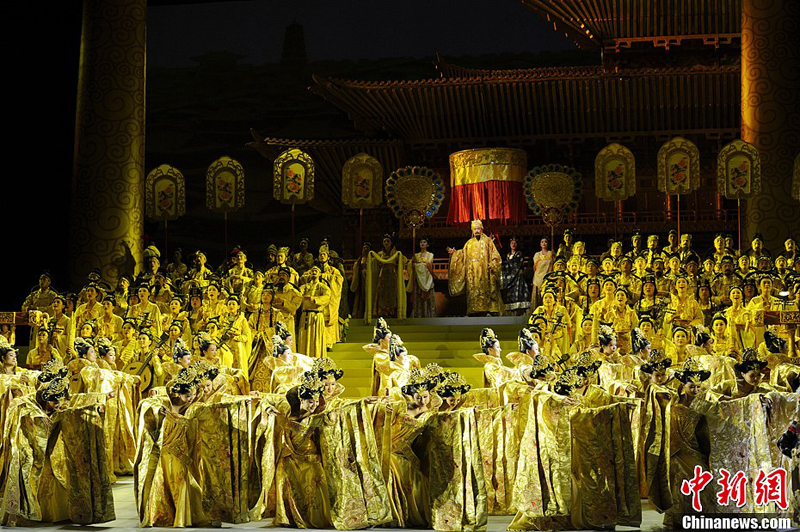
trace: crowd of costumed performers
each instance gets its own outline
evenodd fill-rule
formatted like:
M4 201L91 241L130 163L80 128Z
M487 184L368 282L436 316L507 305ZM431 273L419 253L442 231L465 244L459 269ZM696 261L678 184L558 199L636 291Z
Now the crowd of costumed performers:
M527 313L517 337L518 350L504 355L493 329L476 330L484 373L483 387L470 387L463 375L416 357L381 317L365 350L374 358L370 396L348 400L339 381L344 373L326 353L347 332L347 285L339 257L323 242L315 260L305 241L299 253L274 248L273 264L254 272L243 249L237 249L228 265L212 272L201 251L186 266L179 250L163 269L158 251L149 247L146 270L111 287L95 271L77 294L56 293L46 272L23 305L30 318L30 349L19 365L14 327L3 328L0 343L0 518L3 525L69 520L86 525L115 519L112 486L123 475L133 475L134 497L142 526L201 526L269 519L281 527L357 529L381 525L469 532L485 529L488 515L513 515L512 530L602 528L640 525L643 497L673 526L685 515L722 511L794 515L800 507L797 439L799 368L796 348L800 275L792 238L774 261L756 237L749 252L735 253L722 234L704 261L692 249L689 235L670 234L668 248L659 248L657 236L634 235L629 253L616 241L596 260L569 231L554 255L545 239L535 257L533 283L518 262L508 266L478 222L469 243L461 250L450 249L450 293L466 293L470 314ZM429 269L428 254L402 265L388 236L381 255L366 251L366 273L353 267L350 299L395 318L404 312L406 294L430 285L399 282ZM723 507L714 493L721 471L745 475L743 504ZM714 474L714 481L696 497L686 496L684 484L700 472ZM765 486L780 487L785 500L773 499ZM508 307L510 288L523 304Z

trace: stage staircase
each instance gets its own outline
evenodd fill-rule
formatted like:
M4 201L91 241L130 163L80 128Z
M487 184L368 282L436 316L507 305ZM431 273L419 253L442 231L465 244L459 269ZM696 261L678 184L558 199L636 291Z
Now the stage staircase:
M504 355L517 349L517 334L525 322L524 317L467 317L459 318L443 317L425 319L387 320L390 330L401 337L409 352L419 358L422 365L434 361L443 367L459 371L473 387L483 387L483 367L473 358L473 354L480 352L479 337L483 327L491 327L500 339L505 363L510 365ZM373 326L351 320L346 342L335 345L329 354L345 372L340 382L345 386L345 397L363 397L370 393L372 358L361 347L373 341Z

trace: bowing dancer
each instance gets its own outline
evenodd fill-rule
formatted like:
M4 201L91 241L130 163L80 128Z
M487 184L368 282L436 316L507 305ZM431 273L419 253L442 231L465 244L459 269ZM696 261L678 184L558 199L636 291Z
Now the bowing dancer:
M7 414L6 440L3 447L3 468L0 472L0 482L2 525L11 526L69 520L78 524L104 523L115 519L114 502L103 443L102 416L98 409L103 403L92 402L83 406L71 406L69 371L56 360L39 375L39 388L36 393L21 396L11 402Z
M499 339L491 328L484 328L481 333L480 338L480 345L483 352L472 356L484 366L484 388L498 388L507 382L518 379L519 375L515 368L511 368L504 365L501 356L502 351L500 346Z

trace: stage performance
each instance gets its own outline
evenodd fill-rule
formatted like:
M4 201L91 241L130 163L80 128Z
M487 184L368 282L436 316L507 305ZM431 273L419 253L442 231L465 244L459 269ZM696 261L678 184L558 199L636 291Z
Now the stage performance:
M0 301L0 525L52 529L65 526L359 530L384 528L452 532L723 529L789 530L800 526L800 36L800 3L789 0L574 1L512 0L392 4L288 5L227 1L87 0L57 9L67 38L52 60L68 72L30 82L71 101L67 128L54 124L46 139L53 156L21 157L24 179L8 179L3 286Z

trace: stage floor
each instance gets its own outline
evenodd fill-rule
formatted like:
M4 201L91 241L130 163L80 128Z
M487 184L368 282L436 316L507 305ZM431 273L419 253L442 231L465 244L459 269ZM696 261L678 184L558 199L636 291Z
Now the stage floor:
M86 526L75 525L67 522L52 525L32 526L38 530L103 530L107 529L122 530L143 530L138 527L138 519L134 501L133 484L133 477L120 477L113 487L113 491L115 500L116 520L108 523ZM617 527L616 531L637 530L660 530L663 517L650 507L647 501L643 499L643 522L640 529L625 527ZM270 525L271 521L259 521L235 525L227 523L222 523L222 529L261 529L268 528L275 531L296 531L297 529L272 528ZM510 516L489 516L488 521L488 527L487 532L504 532L513 518ZM380 528L376 530L389 532L395 530L406 532L411 529L400 529ZM199 529L194 528L190 530L221 530L219 529ZM149 530L160 530L155 527ZM173 529L160 529L164 530L175 530Z

